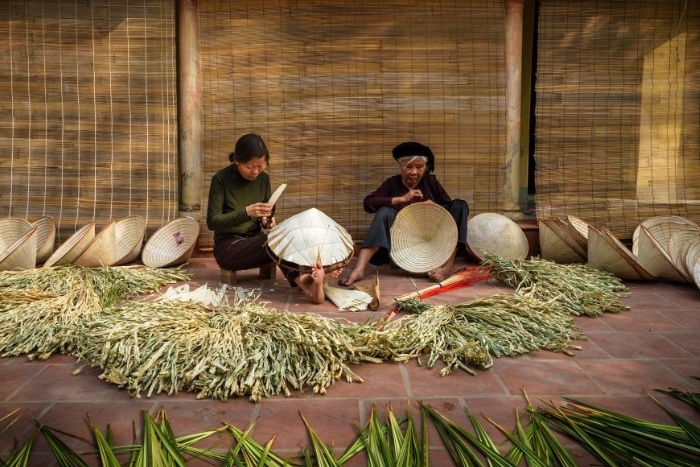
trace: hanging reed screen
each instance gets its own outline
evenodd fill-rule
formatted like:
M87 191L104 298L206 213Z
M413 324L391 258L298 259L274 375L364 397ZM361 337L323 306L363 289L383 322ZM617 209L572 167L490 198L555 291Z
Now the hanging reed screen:
M177 215L177 138L175 44L175 3L171 0L121 0L107 1L7 0L0 3L0 54L4 63L0 70L0 86L3 104L0 110L0 215L34 220L42 216L54 216L58 222L57 241L61 242L93 218L101 227L111 219L133 215L144 216L151 232Z
M682 0L655 0L625 1L594 0L574 1L542 0L539 17L536 98L536 203L539 217L575 215L598 227L605 225L619 238L631 238L634 229L642 221L655 215L678 215L700 222L700 6L697 2Z
M283 182L288 184L277 210L278 220L315 206L348 229L355 240L362 241L371 217L363 212L362 198L399 170L390 153L393 146L409 139L428 144L436 155L436 173L452 197L466 199L474 212L501 210L503 178L502 163L505 152L504 9L503 0L477 1L461 0L439 1L408 0L236 1L200 1L200 48L204 89L204 150L203 191L205 199L213 173L227 164L237 137L250 132L262 134L271 152L270 172L273 188ZM204 228L199 245L213 242L211 233Z

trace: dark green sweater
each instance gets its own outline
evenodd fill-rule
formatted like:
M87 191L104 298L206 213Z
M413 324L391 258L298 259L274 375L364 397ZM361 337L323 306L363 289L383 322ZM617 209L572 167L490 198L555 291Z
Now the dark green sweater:
M214 241L233 235L259 232L260 227L258 222L248 217L245 208L249 205L259 202L267 201L271 195L269 173L263 172L253 181L248 181L242 177L233 163L227 167L218 171L212 178L209 192L207 214L207 227L214 232Z

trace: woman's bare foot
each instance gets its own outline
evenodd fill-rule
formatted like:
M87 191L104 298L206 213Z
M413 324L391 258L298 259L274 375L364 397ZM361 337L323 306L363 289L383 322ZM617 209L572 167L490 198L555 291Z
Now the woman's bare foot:
M441 282L449 277L454 273L453 268L453 261L448 261L448 262L428 272L428 277L433 281L437 283Z
M357 259L357 262L355 266L346 277L341 278L338 282L339 285L347 287L358 281L363 279L365 275L365 267L368 265L371 258L379 249L379 247L365 247L360 249Z
M342 278L338 280L338 284L342 286L351 286L355 282L364 279L364 269L360 269L359 267L355 267L347 276Z
M297 283L304 292L307 297L309 297L314 304L322 304L325 300L325 295L323 290L323 286L325 277L325 272L320 262L318 262L311 268L311 272L300 275L297 280Z
M433 281L439 283L451 276L454 272L453 267L457 249L455 248L452 253L449 259L442 265L428 272L428 277Z

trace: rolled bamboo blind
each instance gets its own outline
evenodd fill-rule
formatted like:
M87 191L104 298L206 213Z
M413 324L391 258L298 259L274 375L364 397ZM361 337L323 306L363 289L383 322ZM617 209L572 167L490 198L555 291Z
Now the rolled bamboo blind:
M541 0L539 17L536 94L535 171L537 215L541 217L575 215L598 227L605 226L620 238L631 238L634 228L645 219L659 215L679 215L700 222L700 68L700 5L686 0L655 0L625 1L589 0L570 2Z
M239 135L251 132L262 134L271 152L270 174L273 186L288 183L276 213L279 220L314 206L348 229L356 242L362 240L371 219L362 209L362 199L388 177L399 172L390 150L401 141L414 140L430 145L437 159L435 172L452 197L466 199L474 213L502 209L502 164L505 147L504 10L502 0L477 1L461 0L427 1L419 0L354 0L274 1L249 0L244 2L206 1L200 3L200 48L204 90L204 197L213 173L225 165ZM212 243L212 234L204 227L199 244Z
M177 215L177 136L174 2L170 0L32 1L11 0L0 3L0 54L4 61L0 73L0 86L3 104L0 110L0 215L32 219L51 215L57 220L57 242L61 243L82 226L94 219L103 226L112 218L140 215L145 217L150 233Z

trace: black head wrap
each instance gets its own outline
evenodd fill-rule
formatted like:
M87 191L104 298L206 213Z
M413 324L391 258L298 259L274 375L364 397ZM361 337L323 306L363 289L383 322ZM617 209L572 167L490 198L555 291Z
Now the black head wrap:
M426 173L432 173L434 169L434 160L435 158L433 153L429 147L417 142L403 142L396 146L392 151L392 155L397 161L401 158L409 156L422 156L427 158L426 167Z

